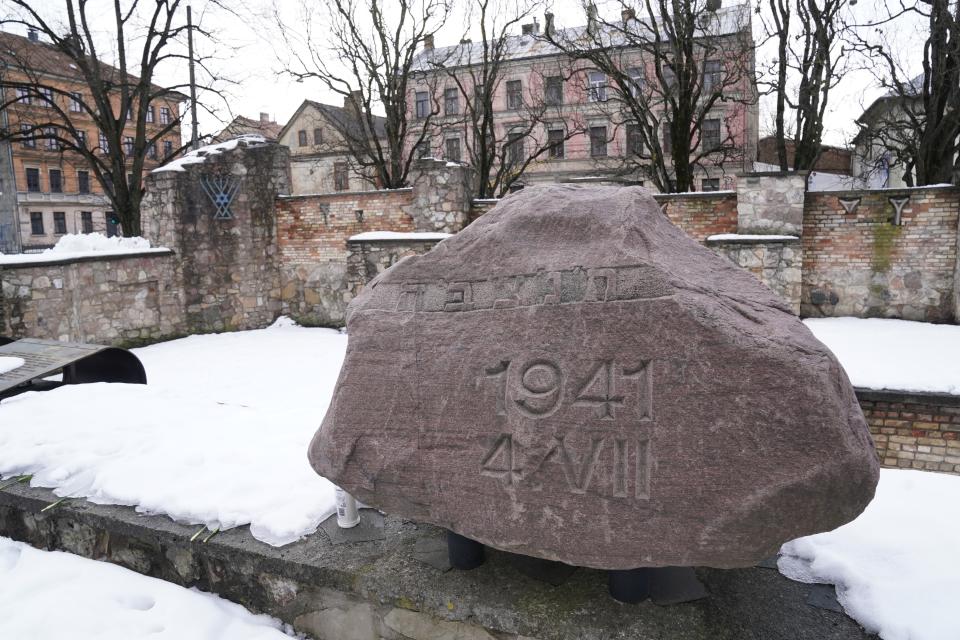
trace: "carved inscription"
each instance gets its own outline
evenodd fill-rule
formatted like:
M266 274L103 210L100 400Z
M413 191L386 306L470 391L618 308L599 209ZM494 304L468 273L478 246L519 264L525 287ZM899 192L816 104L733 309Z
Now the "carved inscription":
M650 499L650 440L591 436L586 447L577 448L571 445L566 437L555 437L552 445L536 464L529 467L529 472L525 474L525 467L530 461L512 434L501 434L486 453L481 462L479 474L497 479L509 486L534 485L547 476L554 464L560 468L567 490L574 495L583 495L591 491L617 498Z
M483 369L476 383L494 397L494 410L498 416L542 420L561 410L574 412L573 421L581 423L583 433L552 436L547 446L539 444L536 455L525 452L512 433L501 433L480 460L480 475L499 480L508 486L536 486L551 473L562 473L564 487L576 496L592 492L616 498L648 499L650 488L650 445L648 437L640 433L630 436L603 433L624 424L633 432L653 419L652 392L652 362L646 361L626 366L615 359L599 360L580 373L546 357L525 360L504 360Z
M369 308L401 312L466 312L564 304L610 302L664 297L673 294L672 287L664 283L666 279L655 267L647 265L594 268L575 267L570 269L503 276L467 281L408 282L392 283L378 282L371 287L372 297Z

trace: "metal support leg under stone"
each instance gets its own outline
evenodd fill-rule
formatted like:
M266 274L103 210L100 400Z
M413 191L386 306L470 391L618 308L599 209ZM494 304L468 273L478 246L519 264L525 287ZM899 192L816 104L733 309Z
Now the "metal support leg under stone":
M635 604L646 600L650 594L650 580L651 572L649 568L639 568L626 570L608 570L608 587L611 597L620 602L631 604Z
M470 570L481 566L485 561L485 547L480 543L455 533L449 530L447 533L448 551L450 564L454 569Z

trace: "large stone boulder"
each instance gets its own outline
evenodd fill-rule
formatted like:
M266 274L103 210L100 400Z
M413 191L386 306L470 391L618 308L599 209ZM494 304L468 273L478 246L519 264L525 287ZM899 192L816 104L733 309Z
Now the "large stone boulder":
M497 548L583 566L611 569L677 565L748 566L773 553L788 539L838 527L856 517L873 498L879 470L868 429L847 377L830 351L755 277L703 248L666 220L648 192L639 188L547 186L528 188L509 197L469 227L422 256L407 258L373 280L348 309L349 346L335 395L308 454L315 469L368 504L421 521L431 522Z

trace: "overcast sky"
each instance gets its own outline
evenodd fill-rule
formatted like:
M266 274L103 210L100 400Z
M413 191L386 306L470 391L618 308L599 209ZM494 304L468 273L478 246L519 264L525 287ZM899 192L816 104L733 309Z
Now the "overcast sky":
M224 3L233 10L227 11L206 0L193 0L194 20L203 27L214 31L215 41L197 40L201 55L212 55L211 66L237 83L227 87L230 98L227 108L221 105L218 115L202 113L200 117L201 134L216 133L233 114L255 118L264 111L283 125L305 98L341 105L342 99L325 91L316 81L295 82L282 73L276 23L269 16L273 7L277 7L286 22L301 27L302 0L228 0ZM852 121L881 93L870 73L860 71L848 75L831 96L825 143L844 145L857 130ZM919 72L919 56L921 41L918 35L918 22L902 22L894 33L895 45L903 51L909 65ZM558 27L573 26L585 23L580 0L553 0L553 9ZM464 36L465 20L461 9L455 13L436 38L437 47L455 43ZM875 15L875 0L863 0L852 10L858 21L863 23ZM159 81L166 84L184 82L185 67L168 67ZM54 19L62 10L61 3L44 0L44 8ZM765 134L770 117L766 100L761 105L761 135ZM615 1L606 6L600 0L601 13L612 18L620 13ZM108 36L112 25L110 3L105 3L106 15L102 27L104 36ZM305 0L308 7L321 7L323 0ZM754 32L759 33L758 19L754 18ZM189 126L184 127L184 136L189 137ZM761 51L757 58L762 59L768 53ZM476 41L478 33L469 33Z

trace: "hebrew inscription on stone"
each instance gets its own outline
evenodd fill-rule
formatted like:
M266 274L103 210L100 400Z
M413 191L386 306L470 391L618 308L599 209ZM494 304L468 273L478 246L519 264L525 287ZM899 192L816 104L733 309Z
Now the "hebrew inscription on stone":
M606 570L649 566L750 566L771 555L787 540L836 528L857 516L872 498L879 470L867 427L850 384L838 362L777 297L748 272L696 243L662 216L653 198L641 188L530 186L506 198L480 218L427 253L402 260L367 284L347 310L348 348L335 393L308 453L313 468L369 505L416 521L429 522L504 550Z

